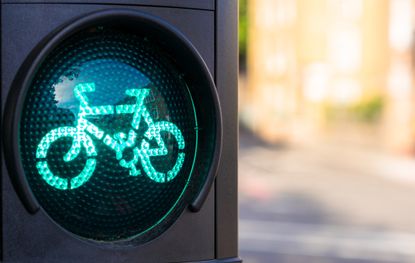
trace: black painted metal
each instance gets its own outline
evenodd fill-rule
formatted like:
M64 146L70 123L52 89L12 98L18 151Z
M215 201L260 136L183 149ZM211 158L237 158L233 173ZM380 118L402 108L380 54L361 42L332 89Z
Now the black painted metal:
M23 103L30 83L38 67L49 53L63 40L69 36L83 29L96 24L115 23L122 23L122 27L139 27L140 31L149 31L149 34L156 34L158 40L185 72L185 78L189 78L189 83L195 83L188 88L199 87L199 89L191 91L197 102L198 112L198 118L202 123L213 117L212 121L216 126L216 133L215 138L216 144L213 158L206 181L190 207L191 211L198 212L205 201L216 176L222 149L222 121L220 107L215 85L204 61L191 43L184 35L169 24L153 16L127 9L107 9L107 10L95 12L82 17L78 18L52 33L38 44L25 60L14 79L5 107L3 128L6 163L8 167L12 182L22 202L31 214L38 211L39 206L32 193L25 178L18 150L18 130ZM211 107L209 101L214 103L213 116L209 115L206 109ZM202 154L197 157L197 162L203 162L202 158L211 158ZM203 149L205 141L198 142ZM201 130L202 135L207 131Z
M1 169L2 247L2 262L193 262L216 263L240 262L237 251L237 201L236 197L237 157L237 108L236 55L236 27L237 19L236 0L121 0L117 1L105 0L46 0L42 1L28 0L3 0L1 7L1 113L3 118L6 97L10 91L11 83L23 61L37 44L48 36L53 28L57 28L80 16L97 11L120 6L133 10L142 11L160 18L180 30L199 52L216 82L217 89L222 108L224 135L224 151L220 158L221 163L213 189L205 194L206 200L203 204L196 199L194 210L201 209L196 214L186 210L178 220L162 235L156 239L143 245L123 248L105 248L87 243L68 235L60 229L42 212L31 214L22 206L11 183L3 158Z
M227 1L217 0L216 25L216 65L215 69L216 83L220 98L226 98L221 104L226 104L226 109L223 109L223 148L221 164L216 182L216 243L216 258L238 257L238 214L237 185L238 131L238 88L237 90L238 58L237 48L238 8L237 1Z
M240 258L236 257L234 258L227 258L219 259L204 261L198 261L198 263L242 263L242 260ZM194 262L192 263L197 263L195 262Z
M124 5L154 6L165 7L172 7L190 9L211 10L215 10L215 0L197 0L199 1L191 0L115 0L76 0L2 0L1 3L8 4L46 4L44 3L53 4L101 4Z

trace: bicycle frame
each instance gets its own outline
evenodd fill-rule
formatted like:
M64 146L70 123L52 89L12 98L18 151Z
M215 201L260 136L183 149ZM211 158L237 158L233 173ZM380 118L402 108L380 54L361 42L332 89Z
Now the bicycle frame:
M78 84L74 89L74 95L80 104L76 122L76 129L77 133L71 149L65 159L69 161L73 160L79 154L80 148L76 145L80 145L86 131L96 138L100 140L104 139L103 142L116 152L116 156L118 160L122 157L122 152L125 148L133 145L136 137L136 134L134 130L130 130L127 141L125 138L125 134L121 133L114 134L114 138L109 135L105 135L105 132L85 118L89 116L96 116L118 114L133 114L133 118L131 124L133 129L138 129L141 118L141 116L145 116L146 125L151 125L153 121L147 109L144 105L144 99L149 93L150 89L135 89L127 90L126 94L137 98L136 104L124 105L116 105L90 106L88 98L85 93L91 92L95 91L95 83L84 83L82 84Z
M167 122L158 122L155 124L149 112L143 102L150 92L150 89L130 89L126 90L126 95L137 98L135 104L118 105L90 106L88 100L86 93L95 91L95 83L85 83L76 85L74 91L74 95L80 103L77 119L76 129L78 133L70 150L65 157L69 161L74 159L79 153L81 147L77 147L84 141L88 141L84 136L85 130L99 140L103 139L103 143L115 151L116 157L122 167L130 169L130 175L135 176L139 175L140 171L136 169L135 165L140 158L146 158L138 148L133 148L133 159L129 161L122 159L122 153L128 147L134 146L137 135L134 129L138 130L142 117L149 128L145 135L148 140L155 139L159 147L154 149L149 149L149 142L142 142L141 148L145 148L147 156L158 156L167 155L168 151L162 138L160 132L154 132L163 129L170 132L178 138L182 137L180 132L177 127ZM116 133L113 137L105 133L98 127L86 119L87 116L109 115L114 114L133 114L131 125L132 129L128 132L128 136L123 133ZM180 152L179 157L179 161L176 165L182 166L184 154ZM178 140L179 149L184 149L184 140ZM149 171L154 175L157 171ZM177 168L172 169L177 171Z

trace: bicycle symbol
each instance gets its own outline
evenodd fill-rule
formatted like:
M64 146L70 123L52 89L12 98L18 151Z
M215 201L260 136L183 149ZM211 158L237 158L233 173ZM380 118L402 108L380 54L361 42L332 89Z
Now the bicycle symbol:
M185 143L182 133L176 125L167 121L160 121L154 122L148 110L144 104L144 100L151 90L147 89L129 89L125 91L126 95L137 98L135 104L116 105L90 106L87 97L85 93L91 93L95 91L95 83L83 83L76 85L73 92L75 97L79 102L79 108L75 126L58 127L48 132L41 140L36 151L36 157L38 160L36 166L43 179L50 185L58 189L65 190L78 188L87 182L92 176L97 164L96 158L97 154L92 136L101 141L115 152L115 156L118 161L120 166L129 170L130 176L139 176L141 172L136 165L140 160L142 168L147 176L154 181L160 183L164 183L170 181L175 178L181 169L184 161L185 155L184 151ZM69 137L73 138L71 147L63 157L64 162L69 162L77 158L83 148L85 148L87 159L83 170L77 175L69 179L60 177L52 172L49 167L46 158L48 150L53 143L62 137ZM127 134L119 132L111 136L86 119L87 116L98 116L115 114L132 114L131 128ZM177 142L179 151L176 162L170 170L166 172L160 172L155 169L151 161L150 157L164 156L168 154L168 150L162 137L160 132L166 132L172 134ZM148 127L141 142L140 147L136 146L137 131L143 118ZM123 151L128 148L132 148L133 156L131 160L126 160L123 156ZM157 147L151 147L149 142L155 140Z

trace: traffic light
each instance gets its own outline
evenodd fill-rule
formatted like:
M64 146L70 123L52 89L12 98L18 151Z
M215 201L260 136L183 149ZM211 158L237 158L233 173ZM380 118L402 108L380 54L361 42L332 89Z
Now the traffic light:
M118 1L24 1L2 1L1 9L2 87L2 184L1 257L6 262L239 262L237 250L237 56L236 52L237 2L233 1L168 1L164 0Z

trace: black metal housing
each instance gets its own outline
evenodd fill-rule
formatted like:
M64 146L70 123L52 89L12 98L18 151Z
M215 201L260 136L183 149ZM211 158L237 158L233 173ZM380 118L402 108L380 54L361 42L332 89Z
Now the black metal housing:
M222 121L220 107L215 85L205 63L197 51L184 35L167 23L160 19L140 12L126 9L108 9L103 11L94 12L78 18L55 30L38 44L32 51L21 66L12 84L11 91L8 96L5 108L3 127L3 132L5 158L13 184L21 200L30 213L34 213L40 208L31 192L24 174L18 150L18 137L20 117L24 100L33 77L41 63L52 50L63 41L72 35L84 29L92 26L109 24L125 28L130 27L134 31L136 27L140 32L153 37L155 41L161 45L184 72L184 77L188 83L193 83L191 92L196 100L198 120L215 123L215 134L211 137L206 128L200 129L202 139L199 143L202 149L209 140L215 140L214 154L205 183L200 190L194 202L190 205L190 209L195 212L199 211L208 194L216 176L222 148ZM198 163L204 163L203 158L210 159L210 156L197 156Z
M2 49L1 106L3 119L4 153L8 159L9 173L5 168L3 157L1 174L2 214L1 227L2 241L1 254L3 262L191 262L241 262L237 257L237 68L237 0L222 1L218 0L199 1L195 0L124 0L116 1L104 0L74 1L70 0L62 1L56 0L34 1L9 0L1 2L1 43ZM187 71L192 70L197 65L203 68L196 79L204 83L211 81L209 72L214 76L216 87L210 85L211 90L201 90L198 96L203 97L218 93L219 100L215 107L216 116L220 116L219 102L222 106L223 122L219 121L216 131L217 143L223 143L223 154L220 156L220 146L217 145L214 163L221 165L212 167L209 173L209 179L189 208L197 214L186 211L168 231L158 238L144 245L125 248L104 248L95 246L73 238L59 229L42 213L30 214L23 208L9 179L9 174L19 170L15 157L10 156L11 145L17 137L16 130L12 125L18 117L18 112L10 109L19 109L21 92L17 87L26 85L37 63L60 38L99 19L117 21L121 16L124 21L128 20L137 22L138 17L152 24L166 34L172 34L173 42L178 41L171 50L187 60ZM29 189L19 182L15 182L19 195L28 210L34 213L38 206L32 197ZM214 188L209 187L215 180L215 174L218 174ZM5 107L6 97L14 97L8 103ZM149 14L137 16L137 11ZM115 8L119 11L104 11ZM178 49L185 46L187 51Z

